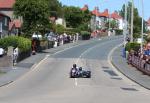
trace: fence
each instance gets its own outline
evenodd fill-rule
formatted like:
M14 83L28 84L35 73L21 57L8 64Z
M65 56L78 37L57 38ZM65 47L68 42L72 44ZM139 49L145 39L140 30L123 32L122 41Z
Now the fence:
M128 63L135 67L141 71L145 74L149 75L150 77L150 64L146 62L146 60L141 59L138 57L134 55L131 56L131 54L128 58Z

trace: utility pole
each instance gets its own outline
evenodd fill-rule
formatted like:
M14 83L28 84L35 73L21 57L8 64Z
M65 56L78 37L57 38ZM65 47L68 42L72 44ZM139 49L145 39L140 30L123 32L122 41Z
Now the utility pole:
M125 8L124 21L124 27L123 31L124 39L124 48L126 44L127 31L127 2L125 0Z
M142 22L141 35L141 54L143 51L143 35L144 27L143 29L144 25L144 5L143 0L141 0L142 10Z
M133 42L133 25L134 13L134 0L131 1L132 3L131 16L131 28L130 41Z

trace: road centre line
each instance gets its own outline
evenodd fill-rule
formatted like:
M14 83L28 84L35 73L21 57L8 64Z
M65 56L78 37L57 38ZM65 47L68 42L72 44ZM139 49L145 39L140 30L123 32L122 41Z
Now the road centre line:
M84 54L85 54L95 48L99 46L99 45L103 45L110 42L114 41L116 40L110 40L112 41L107 41L99 44L99 43L94 46L90 48L89 48L80 55L76 62L76 64L77 64ZM78 82L76 77L75 80L75 86L78 86Z

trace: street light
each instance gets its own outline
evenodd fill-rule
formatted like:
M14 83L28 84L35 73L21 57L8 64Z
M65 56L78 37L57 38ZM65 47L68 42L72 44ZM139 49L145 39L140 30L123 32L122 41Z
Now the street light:
M124 49L126 44L127 31L127 1L125 0L125 8L124 21L124 27L123 31L124 39Z
M134 0L131 0L132 4L131 15L131 32L130 41L133 42L133 25L134 13Z
M143 33L144 21L144 5L143 0L141 0L142 10L142 22L141 35L141 54L143 51Z

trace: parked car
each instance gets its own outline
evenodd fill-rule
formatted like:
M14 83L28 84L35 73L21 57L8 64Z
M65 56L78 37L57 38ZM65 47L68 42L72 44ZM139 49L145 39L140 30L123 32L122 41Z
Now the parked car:
M4 54L4 49L2 48L0 48L0 56L3 56Z

